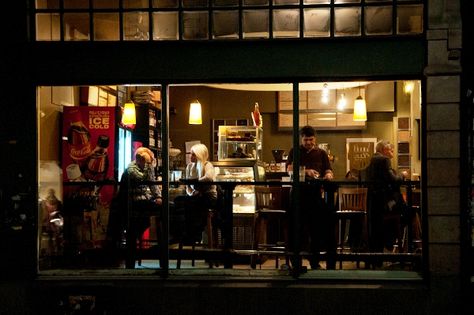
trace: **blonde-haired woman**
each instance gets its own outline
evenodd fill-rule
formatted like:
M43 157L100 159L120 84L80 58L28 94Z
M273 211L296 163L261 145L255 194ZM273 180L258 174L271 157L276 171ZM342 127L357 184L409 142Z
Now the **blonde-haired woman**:
M203 144L197 144L191 147L191 162L187 165L185 173L185 178L195 180L197 182L191 185L187 185L186 190L187 196L180 196L175 199L175 206L184 210L185 218L185 238L190 241L201 241L201 234L206 224L208 209L215 207L217 199L217 192L216 185L211 184L214 180L215 176L213 164L208 161L209 155L207 147Z

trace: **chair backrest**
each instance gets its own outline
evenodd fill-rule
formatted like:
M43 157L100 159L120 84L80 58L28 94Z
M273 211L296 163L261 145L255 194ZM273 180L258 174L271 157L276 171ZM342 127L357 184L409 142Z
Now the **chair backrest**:
M279 187L275 186L271 187L255 186L256 206L256 210L266 209L275 210L287 210L289 203L289 190L285 187Z
M339 211L358 211L367 212L367 188L351 187L340 187L338 190Z

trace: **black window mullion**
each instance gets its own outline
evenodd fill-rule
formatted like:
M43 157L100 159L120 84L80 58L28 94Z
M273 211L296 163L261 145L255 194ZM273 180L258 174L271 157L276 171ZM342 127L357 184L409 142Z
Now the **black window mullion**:
M93 6L93 0L89 0L89 11L88 9L89 15L89 25L90 41L95 41L94 30L94 25L93 20L94 18L92 6Z
M148 37L148 41L152 41L153 39L153 15L152 4L153 0L149 0L148 11L149 21L148 30L149 28Z
M238 16L239 22L238 24L239 28L239 32L238 36L240 40L243 39L243 0L239 0L238 7Z
M300 16L299 17L299 37L300 39L304 38L304 4L304 0L300 0L299 7Z
M123 0L120 0L119 3L119 39L120 37L119 41L124 41L124 34L123 30L124 24L123 13L124 15L123 6Z
M269 30L269 39L273 39L274 38L273 35L273 0L269 0L268 13L269 11L269 26L268 24Z

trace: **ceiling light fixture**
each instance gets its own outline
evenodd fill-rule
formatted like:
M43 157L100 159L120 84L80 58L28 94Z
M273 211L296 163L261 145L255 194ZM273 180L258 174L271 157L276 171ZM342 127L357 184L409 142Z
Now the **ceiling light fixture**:
M190 104L189 117L189 124L198 125L202 124L202 108L200 103L197 99Z
M359 86L359 94L357 98L355 100L354 104L353 121L367 121L367 112L366 103L365 101L360 94L360 84Z
M324 104L328 104L329 100L329 91L328 84L326 83L324 83L321 95L321 100Z
M125 102L123 110L122 119L121 121L123 125L129 126L137 124L136 123L136 111L135 104L130 101L126 103Z

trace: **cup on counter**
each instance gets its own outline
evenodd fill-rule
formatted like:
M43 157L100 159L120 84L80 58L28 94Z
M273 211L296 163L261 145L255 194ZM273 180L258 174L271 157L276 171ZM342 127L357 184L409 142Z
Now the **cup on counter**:
M305 170L305 166L300 166L299 169L299 178L300 182L304 182L305 180L305 175L306 177Z

